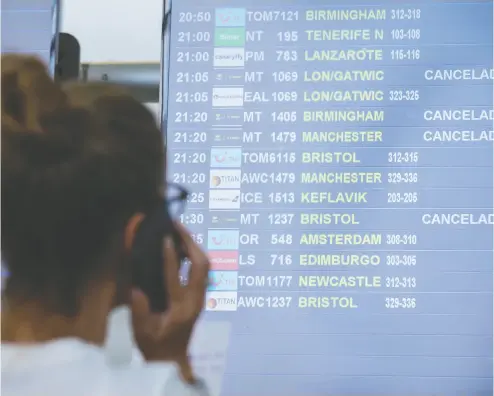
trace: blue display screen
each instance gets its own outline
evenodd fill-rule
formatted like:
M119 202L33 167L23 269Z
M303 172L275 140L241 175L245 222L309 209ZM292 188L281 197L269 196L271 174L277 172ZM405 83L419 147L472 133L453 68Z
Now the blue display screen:
M56 35L59 28L59 1L55 0L3 0L1 3L1 47L2 53L11 52L31 54L36 55L46 61L50 65L50 69L53 73L56 59L57 45Z
M416 1L408 3L394 0L315 1L260 0L240 1L180 1L172 3L164 51L163 124L167 139L169 181L184 184L191 192L188 209L181 219L210 255L212 271L204 321L227 323L230 328L218 396L429 395L454 396L493 395L493 116L493 1Z

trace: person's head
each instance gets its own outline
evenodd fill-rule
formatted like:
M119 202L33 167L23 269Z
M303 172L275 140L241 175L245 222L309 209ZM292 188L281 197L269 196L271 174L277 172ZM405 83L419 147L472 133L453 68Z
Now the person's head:
M42 61L35 57L26 55L12 54L1 55L1 100L2 122L5 125L9 125L10 128L20 127L28 128L34 131L40 131L39 118L43 115L51 112L65 105L66 101L66 96L52 81L47 68Z
M117 143L119 151L137 164L135 172L139 172L143 178L142 186L146 186L154 191L157 184L161 187L159 191L163 191L165 183L165 146L163 136L151 111L144 105L137 100L125 89L116 85L96 82L92 83L70 83L63 86L68 102L72 107L85 109L104 124L107 134ZM147 195L152 194L148 190Z
M107 315L113 307L118 281L131 270L126 266L134 234L143 216L161 202L164 182L164 146L162 136L151 113L139 102L121 90L92 84L85 86L76 84L65 88L70 105L62 107L39 120L39 131L2 128L2 253L9 271L5 292L8 303L16 306L33 305L46 315L62 317L65 323L85 321L82 316L101 323L94 323L97 341L102 341Z

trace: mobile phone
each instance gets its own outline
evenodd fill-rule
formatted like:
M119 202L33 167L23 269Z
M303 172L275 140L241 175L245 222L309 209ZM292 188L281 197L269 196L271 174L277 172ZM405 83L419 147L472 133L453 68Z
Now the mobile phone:
M58 50L58 41L60 26L60 18L61 0L32 0L28 1L8 0L1 1L2 27L2 53L10 53L8 52L28 54L39 56L48 65L51 75L54 76Z
M175 226L173 216L165 202L156 209L156 210L145 217L139 226L135 237L131 255L132 277L132 284L144 292L149 299L150 307L153 312L164 312L168 307L168 295L165 285L165 280L164 265L169 264L164 262L163 249L163 244L165 237L171 237L173 241L179 261L179 266L186 256L183 251L181 238Z

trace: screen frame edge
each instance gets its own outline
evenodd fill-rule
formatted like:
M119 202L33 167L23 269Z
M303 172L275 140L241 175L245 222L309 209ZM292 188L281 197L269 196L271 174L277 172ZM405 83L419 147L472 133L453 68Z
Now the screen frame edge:
M60 32L61 26L61 9L63 5L63 0L54 0L53 3L51 13L52 11L52 37L50 45L50 50L49 71L52 77L55 78L57 63L58 65L59 39Z
M164 0L163 3L162 17L161 38L160 74L159 87L159 114L160 126L163 136L165 146L165 150L167 150L167 131L168 109L169 74L170 60L170 49L171 51L170 42L171 38L170 38L172 19L172 0Z

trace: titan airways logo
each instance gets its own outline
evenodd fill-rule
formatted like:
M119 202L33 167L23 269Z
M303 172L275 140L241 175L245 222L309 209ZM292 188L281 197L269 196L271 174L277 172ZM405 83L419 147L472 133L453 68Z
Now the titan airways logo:
M230 291L228 292L208 292L206 296L206 302L205 306L207 311L236 311L237 307L237 292Z
M214 170L214 169L210 171L210 188L225 189L230 189L228 188L236 189L240 188L241 182L241 171L236 169L223 169L225 170L218 169Z

